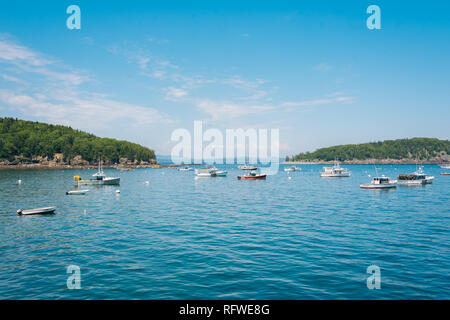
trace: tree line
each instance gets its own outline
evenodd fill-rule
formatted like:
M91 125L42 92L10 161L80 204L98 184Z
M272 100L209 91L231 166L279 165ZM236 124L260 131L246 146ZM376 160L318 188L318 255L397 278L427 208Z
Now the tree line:
M66 162L78 155L91 163L95 162L99 159L108 160L114 163L118 163L120 158L126 158L133 161L149 161L156 158L153 150L134 143L107 138L101 138L88 133L73 129L67 126L47 124L38 122L27 121L11 118L0 118L0 159L12 161L18 156L28 159L39 156L46 157L53 159L55 153L63 153L65 162Z
M301 153L286 159L290 161L326 161L339 160L337 161L354 160L381 159L410 159L425 160L442 155L442 153L450 154L450 140L441 140L434 138L413 138L411 139L405 139L389 140L369 143L341 145L324 148L321 148L313 152Z

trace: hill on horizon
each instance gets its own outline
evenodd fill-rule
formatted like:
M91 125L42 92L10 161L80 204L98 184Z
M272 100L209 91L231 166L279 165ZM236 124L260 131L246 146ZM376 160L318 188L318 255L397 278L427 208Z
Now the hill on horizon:
M450 140L440 140L436 138L413 138L407 139L388 140L376 142L357 144L340 145L318 149L313 152L300 153L292 157L286 157L286 161L334 161L332 160L344 161L376 159L392 159L399 160L403 159L418 160L446 160L450 154Z
M68 162L76 156L81 156L83 160L93 163L97 162L101 158L107 162L118 163L122 157L132 161L151 161L155 159L155 151L134 143L108 138L101 138L91 134L66 126L49 124L38 122L21 120L12 118L0 118L0 160L15 161L18 157L27 160L32 160L38 157L46 157L52 160L56 154L63 154L63 161Z

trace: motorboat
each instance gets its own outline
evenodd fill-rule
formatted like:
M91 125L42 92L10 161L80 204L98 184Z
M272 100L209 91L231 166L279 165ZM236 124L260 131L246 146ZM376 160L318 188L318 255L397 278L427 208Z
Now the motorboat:
M192 171L193 169L194 168L190 167L185 166L187 167L178 168L178 171Z
M362 184L361 183L360 188L365 189L385 189L396 188L397 182L397 180L392 180L388 177L387 177L383 175L380 177L375 177L373 178L371 183L369 184Z
M18 209L17 211L18 215L27 215L46 214L52 214L55 212L56 208L57 207L43 207L45 208L26 209L27 210Z
M211 169L196 169L195 172L196 177L215 177L216 175L217 170Z
M333 167L323 167L323 169L321 173L320 172L320 177L350 177L351 173L349 172L347 168L344 168L340 167L339 163L337 161Z
M450 169L450 164L445 164L447 165L441 165L440 167L443 169Z
M284 168L284 171L287 172L301 171L301 168L299 168L294 166L290 166L292 167L288 167Z
M257 171L252 171L247 175L237 176L238 180L253 180L266 179L267 174L258 174Z
M227 171L221 170L216 170L215 173L216 177L226 177L227 175Z
M98 172L94 174L93 175L94 179L87 180L83 180L78 176L74 176L74 181L78 186L85 185L119 185L120 183L120 178L118 177L106 177L104 173L101 165L101 161L99 161L99 165Z
M257 170L257 167L250 165L239 165L238 168L242 170Z
M400 174L398 177L398 183L399 185L412 186L418 185L431 184L434 178L434 176L429 176L424 173L422 167L420 167L417 171L411 174Z
M87 190L74 190L68 191L67 190L66 195L84 195L90 190L85 189Z

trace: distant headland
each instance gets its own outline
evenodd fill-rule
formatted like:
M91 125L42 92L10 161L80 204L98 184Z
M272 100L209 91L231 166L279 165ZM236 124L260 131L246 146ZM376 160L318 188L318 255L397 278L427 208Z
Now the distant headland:
M107 138L101 138L85 132L73 129L67 126L47 124L38 122L20 120L12 118L0 118L0 168L24 168L47 169L74 168L89 168L97 166L100 158L105 167L153 166L156 162L155 151L134 143Z
M300 153L294 156L286 158L284 163L302 163L306 164L313 163L329 163L335 161L339 161L348 164L371 164L375 163L382 164L414 164L419 162L425 164L433 164L446 163L450 162L450 141L433 138L412 138L410 139L401 139L359 144L340 145L325 148L321 148L313 152Z

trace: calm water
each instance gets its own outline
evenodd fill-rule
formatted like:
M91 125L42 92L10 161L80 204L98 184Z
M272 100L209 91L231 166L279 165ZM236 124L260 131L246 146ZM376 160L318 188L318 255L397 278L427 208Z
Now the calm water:
M352 172L352 178L333 179L319 178L320 165L302 165L303 171L288 174L283 171L265 181L239 181L235 178L240 171L230 168L229 177L195 179L193 172L181 172L171 169L140 169L128 172L105 170L108 176L121 176L120 195L115 194L116 186L89 187L90 193L84 196L66 196L65 191L72 189L73 175L90 176L94 170L29 171L0 171L0 299L350 299L406 299L411 298L450 299L450 229L449 190L450 176L440 176L439 166L425 166L425 172L437 177L432 185L421 187L401 187L388 191L360 190L358 184L368 182L374 170L373 166L358 165L348 166ZM49 216L17 216L16 209L49 206L58 206L56 214ZM81 267L81 290L67 290L67 266L73 264ZM368 290L366 268L373 263L381 268L381 290ZM386 166L380 171L392 177L415 170L415 166ZM20 186L17 179L24 180Z

